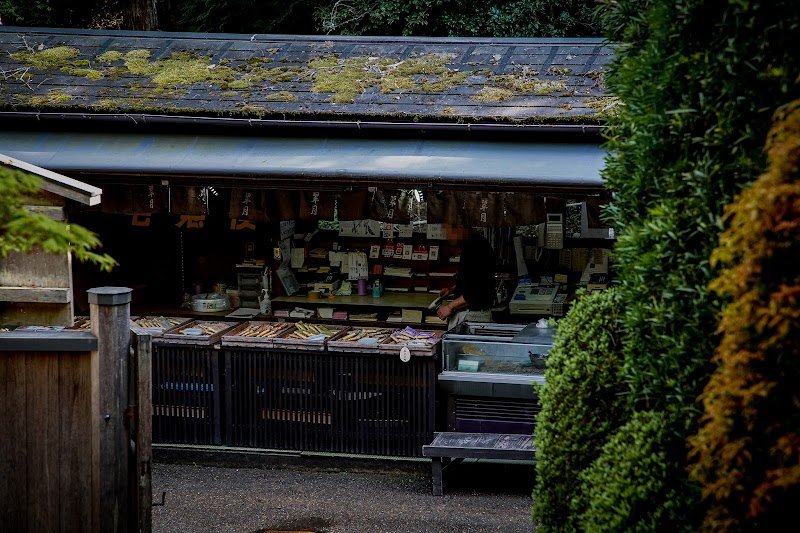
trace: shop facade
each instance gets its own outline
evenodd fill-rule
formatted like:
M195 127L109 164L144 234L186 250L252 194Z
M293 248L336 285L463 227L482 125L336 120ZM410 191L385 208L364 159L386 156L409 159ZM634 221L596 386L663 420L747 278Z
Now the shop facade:
M598 40L442 39L243 36L4 28L0 33L7 69L29 69L2 94L0 152L102 188L104 201L96 207L71 206L69 219L96 232L121 267L108 275L74 264L76 316L81 314L85 289L106 284L133 288L132 315L154 334L154 442L416 457L438 428L529 431L524 423L513 428L513 418L530 418L537 408L530 383L532 357L509 361L496 384L480 378L481 371L442 356L445 330L428 307L440 288L452 282L459 253L453 239L464 226L477 227L493 244L498 260L496 322L521 325L562 312L570 295L613 242L597 216L607 199L600 176L604 155L598 128L617 103L605 94L602 79L612 51ZM558 275L562 289L561 309L512 306L521 279L530 286L554 284ZM408 344L386 342L399 332L431 333L431 338ZM546 241L548 216L560 216L560 242ZM319 327L314 335L290 337L308 324ZM269 295L270 313L260 314L263 296ZM348 334L376 336L366 344Z

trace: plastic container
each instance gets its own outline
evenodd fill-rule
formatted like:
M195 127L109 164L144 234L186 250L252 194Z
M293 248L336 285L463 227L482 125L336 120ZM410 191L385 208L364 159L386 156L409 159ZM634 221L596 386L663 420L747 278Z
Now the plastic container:
M191 299L191 306L193 311L198 312L213 312L227 310L231 308L231 304L230 299L227 294L213 293L204 293L193 296Z

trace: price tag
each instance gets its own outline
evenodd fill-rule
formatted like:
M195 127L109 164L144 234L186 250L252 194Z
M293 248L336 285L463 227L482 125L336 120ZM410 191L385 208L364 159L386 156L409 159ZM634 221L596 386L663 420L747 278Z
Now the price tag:
M400 351L400 358L402 362L406 363L410 361L411 359L411 355L408 346L403 346Z

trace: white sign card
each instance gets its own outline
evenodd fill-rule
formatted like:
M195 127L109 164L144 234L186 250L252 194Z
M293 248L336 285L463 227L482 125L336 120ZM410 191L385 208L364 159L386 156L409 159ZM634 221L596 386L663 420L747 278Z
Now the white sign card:
M411 238L413 234L413 224L394 224L394 228L396 232L398 238Z
M280 236L280 240L286 239L294 235L295 231L295 223L294 219L289 221L280 221L279 226Z

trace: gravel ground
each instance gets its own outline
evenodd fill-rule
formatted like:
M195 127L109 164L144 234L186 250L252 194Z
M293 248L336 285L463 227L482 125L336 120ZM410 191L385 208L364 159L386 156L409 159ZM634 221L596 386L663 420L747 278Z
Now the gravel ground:
M208 466L194 464L154 463L153 468L153 499L160 501L162 491L166 491L165 506L153 506L153 533L249 533L273 531L296 531L322 533L422 533L495 532L510 533L534 531L530 516L533 467L525 464L469 462L457 465L445 471L445 496L433 497L427 464L387 465L368 464L344 469L333 464L312 467L295 465L258 467Z

